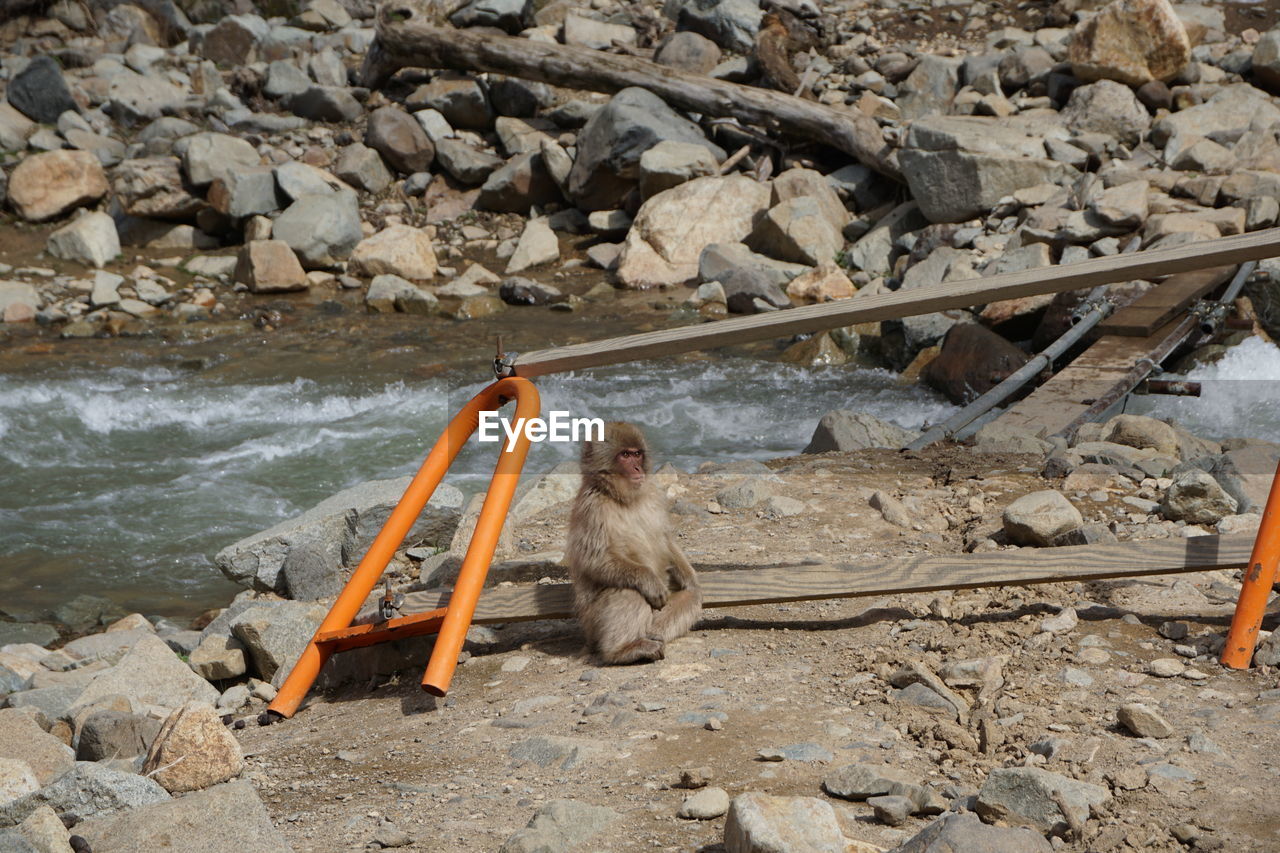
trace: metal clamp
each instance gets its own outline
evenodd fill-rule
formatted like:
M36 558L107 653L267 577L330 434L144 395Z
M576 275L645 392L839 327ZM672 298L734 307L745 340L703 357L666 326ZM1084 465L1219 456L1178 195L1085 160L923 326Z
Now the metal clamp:
M515 361L518 356L515 352L508 353L503 351L501 335L496 338L496 352L493 364L494 373L496 378L501 379L515 375Z
M1101 312L1104 317L1110 314L1114 309L1114 303L1105 298L1083 300L1074 307L1070 316L1070 325L1075 325L1095 311Z

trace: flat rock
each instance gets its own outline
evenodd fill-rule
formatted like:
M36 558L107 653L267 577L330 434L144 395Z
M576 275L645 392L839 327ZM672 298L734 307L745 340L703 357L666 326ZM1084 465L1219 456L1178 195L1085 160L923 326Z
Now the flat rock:
M0 827L16 825L41 806L49 806L63 819L74 825L91 817L111 815L169 799L169 794L154 780L129 772L122 772L94 762L77 762L73 767L39 790L0 807Z
M849 800L860 801L872 796L888 794L897 782L910 782L912 777L905 772L891 766L858 764L849 764L835 770L823 779L822 787L830 795Z
M78 705L86 705L105 697L118 694L128 696L137 704L177 708L191 701L215 702L218 691L181 661L164 641L153 635L142 634L128 653L114 666L97 675L77 698Z
M1082 819L1087 819L1091 806L1098 806L1112 799L1108 789L1036 768L1028 767L995 768L989 773L978 794L975 809L984 820L1026 825L1047 833L1060 833L1067 828L1068 822L1053 797L1055 791L1061 792L1065 803Z

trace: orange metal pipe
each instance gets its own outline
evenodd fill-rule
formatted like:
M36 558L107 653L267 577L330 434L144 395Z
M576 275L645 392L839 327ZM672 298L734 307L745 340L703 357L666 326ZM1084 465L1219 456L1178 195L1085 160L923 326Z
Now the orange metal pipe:
M1220 659L1223 665L1236 669L1248 668L1257 644L1257 638L1265 612L1265 607L1280 566L1280 466L1278 466L1261 520L1258 533L1245 574L1243 586Z
M508 398L516 398L518 417L537 417L541 403L536 387L528 380L510 376L493 383L477 394L449 423L406 490L284 682L267 710L284 717L292 717L334 649L318 643L319 635L348 628L462 447L477 427L481 411L495 410ZM452 656L452 665L444 671L443 684L446 690L497 541L497 534L486 535L490 525L481 526L492 506L496 509L495 494L506 494L500 509L504 516L528 450L529 441L522 433L514 448L501 450L499 462L462 570L469 579L479 573L478 581L469 582L467 589L474 587L468 605L464 594L459 611L466 613ZM441 631L449 630L452 645L460 621L446 619ZM434 667L440 654L439 642L430 658ZM476 546L488 542L487 550Z

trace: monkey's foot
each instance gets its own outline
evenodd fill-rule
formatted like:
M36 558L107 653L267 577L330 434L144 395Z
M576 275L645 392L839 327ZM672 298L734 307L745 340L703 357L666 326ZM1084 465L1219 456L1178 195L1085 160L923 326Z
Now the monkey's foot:
M664 659L664 645L661 641L649 638L643 638L628 643L612 654L607 656L607 663L622 664L654 661Z

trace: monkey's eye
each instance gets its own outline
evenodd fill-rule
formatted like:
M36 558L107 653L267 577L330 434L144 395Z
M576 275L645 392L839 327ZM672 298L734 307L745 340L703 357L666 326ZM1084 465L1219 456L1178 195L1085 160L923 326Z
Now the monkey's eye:
M636 449L624 449L619 452L619 455L624 458L630 459L634 458L638 459L644 457L644 451Z

